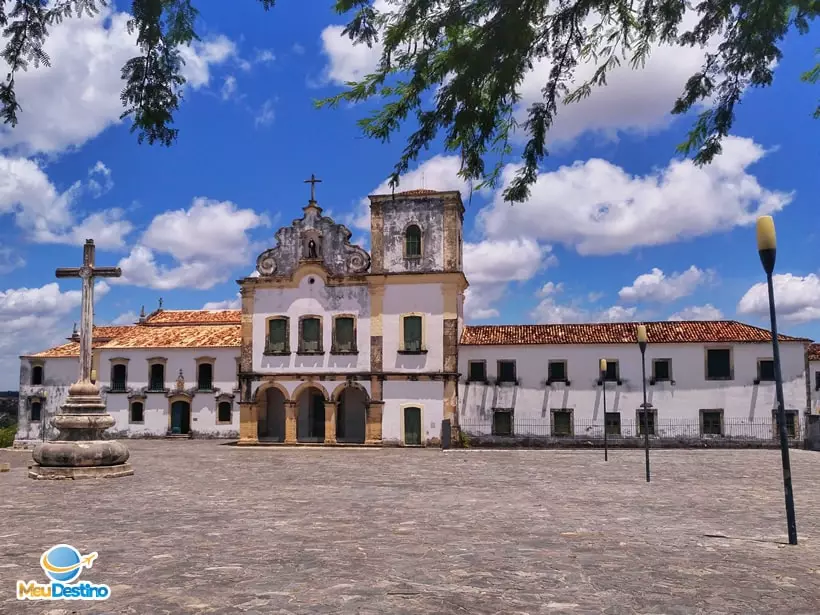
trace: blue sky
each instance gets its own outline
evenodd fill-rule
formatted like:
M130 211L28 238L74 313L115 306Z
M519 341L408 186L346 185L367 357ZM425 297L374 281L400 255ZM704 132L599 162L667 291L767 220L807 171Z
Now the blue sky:
M345 19L332 13L331 2L319 3L308 13L301 4L284 2L267 13L255 2L229 3L202 0L199 30L203 40L187 51L189 84L176 122L181 138L172 148L138 145L126 122L119 122L119 68L133 53L121 1L95 19L71 20L54 30L49 46L54 66L20 75L18 93L24 111L18 128L0 127L0 323L10 332L0 344L1 362L15 373L17 354L42 349L68 335L78 312L77 281L54 279L54 267L78 265L85 236L98 240L98 264L123 266L125 277L100 289L96 312L97 322L128 322L144 305L149 312L162 297L168 309L226 305L236 301L236 279L252 272L257 254L272 243L275 230L300 215L309 191L303 180L314 173L323 180L316 195L324 210L350 226L356 240L367 242L362 198L382 186L404 144L399 136L387 145L361 137L355 122L375 107L372 103L317 111L312 101L339 92L340 82L367 73L379 53L352 46L338 32ZM468 321L486 323L726 317L766 325L762 270L755 250L754 219L758 213L774 213L779 241L777 290L783 331L820 340L820 223L815 196L820 192L820 122L810 118L820 92L798 78L814 61L808 36L788 39L772 88L747 93L723 158L710 169L697 169L674 153L692 120L667 115L687 76L700 66L701 50L657 49L644 72L621 71L587 101L561 110L551 149L530 203L508 206L491 191L471 195L465 219L465 265L470 281ZM464 189L465 205L470 191L455 175L457 160L434 147L401 188ZM538 65L522 86L525 101L534 99L546 68Z

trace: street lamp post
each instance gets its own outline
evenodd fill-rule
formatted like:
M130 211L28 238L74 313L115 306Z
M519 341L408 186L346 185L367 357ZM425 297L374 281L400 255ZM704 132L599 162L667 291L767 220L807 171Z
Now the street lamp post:
M782 381L782 377L772 275L776 258L776 236L773 218L769 216L760 216L757 221L757 245L760 258L767 278L768 294L775 377L777 408L777 419L780 441L789 544L797 546L797 535L787 433L785 421L785 407Z
M607 436L606 413L606 392L605 388L607 367L607 363L606 359L600 359L600 373L603 401L603 421L604 437L605 461L608 461L608 443Z
M649 403L647 403L646 380L646 372L645 353L647 345L647 333L645 325L637 325L637 339L641 354L642 372L643 405L642 403L643 414L645 457L646 481L650 483L649 437L648 422Z

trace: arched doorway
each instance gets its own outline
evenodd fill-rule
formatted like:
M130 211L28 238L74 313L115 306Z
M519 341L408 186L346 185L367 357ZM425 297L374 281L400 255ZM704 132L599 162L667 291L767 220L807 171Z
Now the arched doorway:
M171 408L171 418L170 433L173 435L186 435L190 433L191 417L190 403L185 400L172 401Z
M337 441L343 443L364 443L366 435L366 420L369 398L366 391L359 386L345 386L338 395L336 434Z
M325 436L325 395L321 390L310 385L300 392L296 398L297 416L297 441L302 442L324 442Z
M259 403L258 438L262 440L277 442L283 442L285 438L285 423L286 419L285 396L279 388L273 387L263 392L262 398Z

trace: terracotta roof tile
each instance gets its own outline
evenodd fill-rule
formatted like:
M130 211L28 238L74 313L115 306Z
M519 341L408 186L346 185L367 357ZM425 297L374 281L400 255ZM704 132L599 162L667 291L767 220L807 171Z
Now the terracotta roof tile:
M158 310L151 314L146 320L144 324L153 325L180 325L203 324L239 324L241 321L241 310Z
M68 341L68 342L35 354L25 355L26 357L37 358L46 358L79 357L79 343L75 341ZM95 326L93 330L92 341L92 348L99 348L113 338L123 334L134 326Z
M525 345L548 344L596 344L637 343L635 330L638 323L598 323L590 324L495 325L483 326L465 326L460 343L466 345ZM770 331L735 321L663 321L665 322L646 322L649 343L745 343L771 341ZM779 334L779 340L806 342L810 340Z
M241 338L240 331L240 325L184 325L175 324L166 326L137 326L100 346L104 349L121 348L178 348L209 347L239 347Z
M820 343L817 343L809 345L808 350L808 361L820 361Z

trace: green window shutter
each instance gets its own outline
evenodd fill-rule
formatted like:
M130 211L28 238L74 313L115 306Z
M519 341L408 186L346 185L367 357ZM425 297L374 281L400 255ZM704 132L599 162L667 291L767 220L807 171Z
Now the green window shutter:
M308 352L318 352L321 348L321 332L319 319L314 318L305 318L302 322L302 350Z
M287 340L288 336L288 319L273 319L269 321L269 329L268 350L272 352L286 352L288 348Z
M417 257L421 256L421 231L419 227L415 225L411 225L406 229L405 244L405 252L407 257Z
M335 332L336 350L344 352L349 352L355 350L354 335L354 322L353 318L343 317L335 319Z
M422 318L419 316L408 316L404 318L404 350L414 352L419 352L422 348Z

